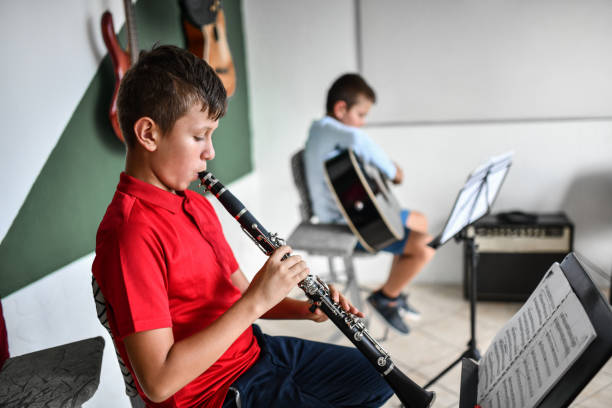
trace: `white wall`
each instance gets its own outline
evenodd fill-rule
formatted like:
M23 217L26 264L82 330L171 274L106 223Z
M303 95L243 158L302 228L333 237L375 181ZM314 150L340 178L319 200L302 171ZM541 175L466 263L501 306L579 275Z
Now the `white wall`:
M397 127L383 126L366 128L368 132L404 169L407 175L405 184L396 190L396 194L407 207L421 210L428 215L433 232L438 233L467 174L489 156L511 150L515 151L514 163L494 210L517 209L528 211L566 211L576 225L575 249L584 253L609 274L612 269L612 255L608 250L612 237L612 121L575 121L515 122L466 125L412 126ZM268 229L287 235L298 222L297 198L289 170L289 156L303 145L310 122L324 114L325 94L332 81L343 72L357 70L354 1L317 1L305 2L274 0L257 2L244 2L244 14L256 172L259 185L257 197L244 197L244 202L264 200L266 204L256 216ZM435 258L417 278L423 282L460 282L462 278L460 247L452 241L439 250ZM385 255L357 262L362 281L380 282L385 279L389 258ZM422 38L423 48L432 47L442 40L434 36ZM311 260L317 272L319 260ZM365 25L369 16L362 16Z
M612 97L612 54L608 51L612 30L612 2L605 0L541 0L519 1L453 0L412 1L379 0L359 2L362 16L363 72L375 87L380 98L379 110L371 117L373 122L388 121L397 122L484 119L611 117L612 109L609 102Z

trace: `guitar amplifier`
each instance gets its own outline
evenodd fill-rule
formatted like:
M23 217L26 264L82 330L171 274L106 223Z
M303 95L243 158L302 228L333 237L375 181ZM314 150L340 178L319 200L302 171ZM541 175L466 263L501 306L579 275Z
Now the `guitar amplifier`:
M474 237L478 259L476 270L477 285L476 299L483 300L525 301L533 291L545 273L554 262L561 262L567 253L573 251L573 225L564 213L535 215L514 212L485 216L467 229L468 236ZM469 298L468 262L471 258L469 246L464 242L464 297Z

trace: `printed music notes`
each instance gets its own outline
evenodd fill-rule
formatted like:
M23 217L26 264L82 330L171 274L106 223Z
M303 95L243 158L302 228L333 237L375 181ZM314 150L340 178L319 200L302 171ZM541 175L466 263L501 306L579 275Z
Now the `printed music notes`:
M483 408L521 407L535 407L586 349L596 336L595 330L583 306L572 289L559 264L555 262L527 301L515 315L498 333L480 362L479 366L477 400Z

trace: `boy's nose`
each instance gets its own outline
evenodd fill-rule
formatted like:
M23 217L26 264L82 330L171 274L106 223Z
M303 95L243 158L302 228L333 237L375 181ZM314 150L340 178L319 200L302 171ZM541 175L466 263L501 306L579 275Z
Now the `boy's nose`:
M202 154L202 158L205 160L212 160L215 156L215 152L214 148L211 143L211 145L209 147L204 150Z

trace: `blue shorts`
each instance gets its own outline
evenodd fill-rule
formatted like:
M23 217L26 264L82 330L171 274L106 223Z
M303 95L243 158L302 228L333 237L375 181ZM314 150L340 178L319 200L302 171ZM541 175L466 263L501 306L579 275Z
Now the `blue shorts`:
M245 372L232 384L232 388L240 392L241 408L250 408L265 407L269 408L304 407L331 408L338 407L379 407L394 394L392 389L366 358L356 348L336 345L283 336L270 336L262 333L258 325L253 325L254 333L261 348L261 353L256 363ZM223 408L235 408L235 391L230 390L223 404Z
M391 244L386 247L381 249L381 251L387 252L391 253L395 255L400 255L403 253L405 245L409 237L410 233L410 229L406 227L406 222L410 214L410 210L402 209L400 213L402 224L404 227L404 234L403 238ZM362 251L366 251L359 241L356 246L356 249Z

